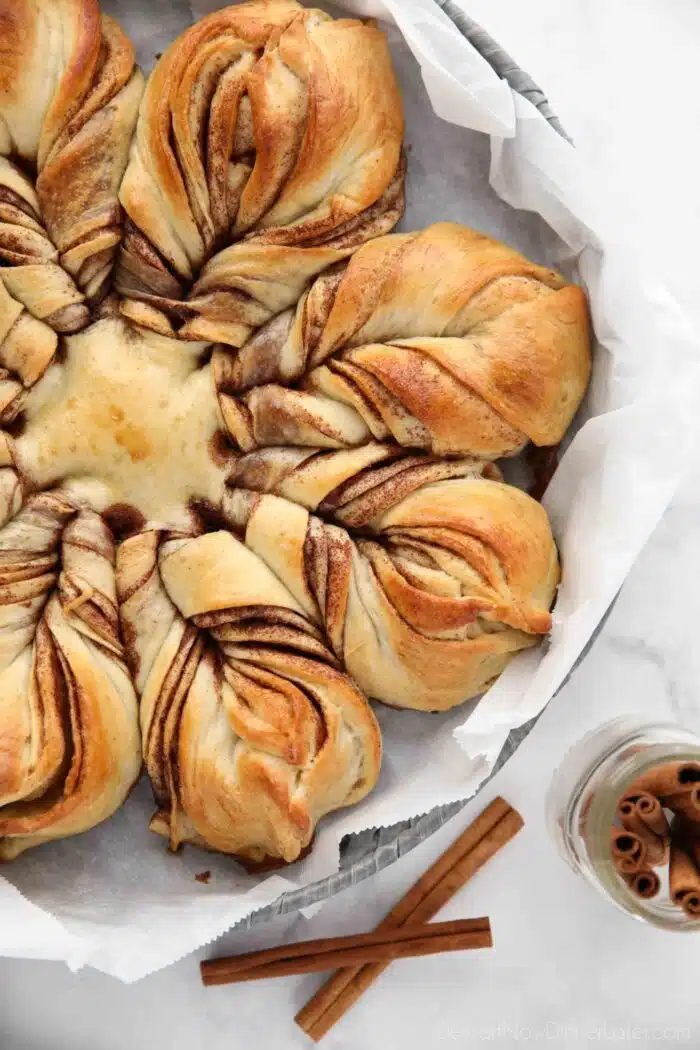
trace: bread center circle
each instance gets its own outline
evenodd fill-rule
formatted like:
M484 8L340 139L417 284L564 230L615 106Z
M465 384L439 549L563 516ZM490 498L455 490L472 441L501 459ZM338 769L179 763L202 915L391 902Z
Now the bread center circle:
M204 345L179 342L132 326L121 319L106 319L67 339L64 359L52 366L40 390L31 391L26 404L26 427L17 441L18 463L33 485L43 488L56 483L100 512L116 504L135 507L147 521L179 527L190 521L189 505L197 499L219 504L232 452L222 454L216 400L209 366L200 367L199 362Z

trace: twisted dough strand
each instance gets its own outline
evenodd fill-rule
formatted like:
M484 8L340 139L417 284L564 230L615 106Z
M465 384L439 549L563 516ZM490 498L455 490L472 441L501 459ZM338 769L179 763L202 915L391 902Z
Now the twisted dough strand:
M121 239L121 218L118 195L143 86L143 77L134 64L133 47L114 20L100 14L97 0L16 0L0 9L0 35L5 42L4 60L7 64L0 88L0 197L6 208L0 211L0 257L16 265L28 262L59 263L73 278L81 294L74 302L97 302L105 293L116 247ZM36 171L35 194L17 163ZM46 284L56 279L49 271L36 274L36 282ZM82 325L89 319L85 310Z
M558 560L545 511L521 490L502 484L492 466L471 460L446 462L407 454L386 446L369 446L360 450L308 454L304 449L267 449L242 458L232 483L268 492L262 496L238 487L230 491L223 508L228 520L242 535L246 544L282 581L312 621L322 625L336 655L365 693L394 706L442 711L481 693L503 668L514 652L532 645L551 627L549 610L559 578ZM343 528L308 512L314 510L359 532L354 540ZM269 494L281 492L295 501Z
M141 769L136 697L122 657L114 583L114 548L110 532L96 514L79 510L60 494L34 495L0 533L0 722L3 727L3 761L0 765L0 860L9 860L31 846L88 829L111 815L121 804Z
M23 408L27 390L42 377L57 352L60 336L81 330L90 322L91 307L100 303L107 293L115 252L123 233L118 194L143 86L141 72L135 68L133 48L113 18L100 16L97 0L15 0L0 6L0 37L3 41L3 73L0 84L0 280L0 423L10 423Z
M491 459L518 452L529 439L540 445L555 444L562 438L580 402L590 374L590 342L585 294L553 271L535 265L501 243L463 227L443 222L418 233L382 236L359 249L349 261L320 276L294 310L284 310L256 332L237 354L223 349L216 351L214 365L222 416L231 436L245 452L261 446L288 444L340 449L390 439L405 447L424 448L438 454L466 454ZM280 385L298 381L297 390Z
M296 859L309 844L317 821L329 811L361 799L377 780L380 751L380 735L369 706L348 677L340 672L320 633L296 599L267 567L227 531L182 538L151 530L124 542L118 553L118 578L121 612L140 699L145 760L160 809L150 826L168 837L173 849L185 840L234 854L249 866Z
M307 281L369 238L392 229L403 211L403 163L400 155L403 124L400 99L383 34L373 26L354 20L334 20L321 11L304 9L294 2L275 0L237 5L211 14L184 34L166 51L149 80L120 197L129 219L117 276L125 314L140 324L183 339L207 339L239 346L255 328L297 301Z

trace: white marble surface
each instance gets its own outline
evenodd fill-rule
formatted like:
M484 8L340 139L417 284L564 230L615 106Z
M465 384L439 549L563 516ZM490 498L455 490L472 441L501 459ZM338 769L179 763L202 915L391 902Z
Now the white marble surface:
M693 626L700 611L697 582L700 459L632 573L595 649L510 763L467 810L431 840L379 876L328 903L315 917L284 920L235 942L236 949L369 927L494 794L501 793L520 807L527 829L445 910L445 917L490 914L497 948L493 952L405 962L394 967L323 1042L331 1050L379 1050L517 1045L542 1042L574 1047L614 1043L652 1044L656 1047L700 1046L700 1005L695 978L700 951L698 938L659 933L617 913L563 866L544 830L543 799L553 768L580 734L616 713L643 712L654 718L671 716L700 729L700 653L693 644ZM700 7L695 0L617 0L593 5L589 0L500 0L464 0L466 6L546 89L595 178L602 179L618 201L619 236L631 238L640 254L700 322L697 261L700 98L690 78L700 56ZM0 959L0 1050L124 1050L246 1047L272 1049L311 1046L290 1019L318 982L312 977L204 992L199 985L195 956L130 988L91 970L74 976L61 964ZM231 937L216 945L216 953L234 945Z

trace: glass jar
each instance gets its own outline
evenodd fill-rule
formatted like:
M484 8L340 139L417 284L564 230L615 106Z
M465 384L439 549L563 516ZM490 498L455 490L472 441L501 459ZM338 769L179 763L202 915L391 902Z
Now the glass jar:
M607 898L628 914L662 928L683 931L700 931L700 918L689 918L668 896L668 866L656 869L662 888L656 897L647 900L637 897L619 876L613 862L610 849L610 827L614 825L617 802L638 777L664 762L689 761L700 762L700 738L674 723L651 723L624 716L607 723L583 737L568 753L554 775L546 801L549 831L565 861Z

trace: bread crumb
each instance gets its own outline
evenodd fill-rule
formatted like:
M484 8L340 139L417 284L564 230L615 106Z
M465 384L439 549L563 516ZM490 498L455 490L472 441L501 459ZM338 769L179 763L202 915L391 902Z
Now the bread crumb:
M202 872L195 874L195 879L199 882L206 884L208 884L210 880L211 876L211 870L207 870Z

